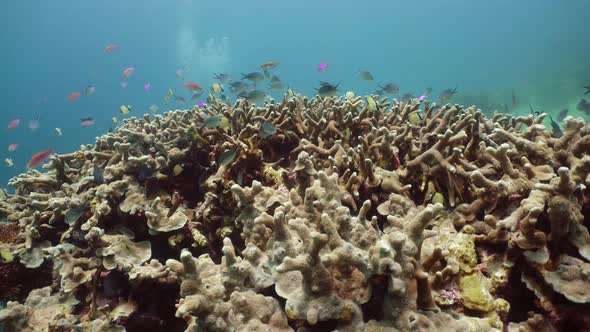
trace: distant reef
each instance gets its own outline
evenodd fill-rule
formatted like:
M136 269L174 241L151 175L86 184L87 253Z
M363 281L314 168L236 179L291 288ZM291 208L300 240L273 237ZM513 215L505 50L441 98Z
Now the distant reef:
M589 331L590 321L590 127L581 118L565 117L560 137L542 124L545 114L516 117L495 112L490 118L475 107L368 98L308 97L298 95L267 101L261 107L240 99L233 105L218 100L208 106L126 119L120 127L72 153L51 156L41 172L34 169L10 179L14 192L0 199L0 301L6 304L0 312L0 322L6 331L168 331L537 331Z

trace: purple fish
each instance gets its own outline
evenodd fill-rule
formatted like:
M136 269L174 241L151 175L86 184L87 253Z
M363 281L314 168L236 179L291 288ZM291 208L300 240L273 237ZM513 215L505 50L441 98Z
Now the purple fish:
M207 105L207 103L202 101L198 103L197 106L201 108L206 107Z
M150 90L151 86L151 83L147 82L149 83L145 84L143 88L146 92Z
M128 84L126 83L128 82L121 82L121 86L122 88L126 88Z
M318 64L317 69L318 72L325 72L327 70L328 66L328 65L329 64L325 63L322 62Z
M415 99L419 102L421 102L428 97L426 94L423 94Z

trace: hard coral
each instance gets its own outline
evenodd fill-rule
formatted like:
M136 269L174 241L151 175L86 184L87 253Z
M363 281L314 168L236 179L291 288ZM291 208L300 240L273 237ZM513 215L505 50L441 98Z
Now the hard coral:
M0 296L11 301L0 313L0 319L7 327L24 331L52 331L82 329L108 331L147 329L199 331L335 330L348 331L523 330L590 329L586 319L571 319L590 299L588 283L590 248L590 127L580 119L565 118L563 137L553 138L542 123L547 115L519 117L497 113L489 117L474 107L379 99L376 111L359 98L316 97L312 99L297 95L257 107L242 99L233 104L217 100L207 107L127 119L121 127L72 153L52 156L44 172L32 170L9 181L16 192L0 199L0 228L1 278ZM228 126L210 128L203 124L214 115L228 120ZM21 276L37 273L43 277L39 283L19 282ZM100 181L93 177L96 166L105 172Z

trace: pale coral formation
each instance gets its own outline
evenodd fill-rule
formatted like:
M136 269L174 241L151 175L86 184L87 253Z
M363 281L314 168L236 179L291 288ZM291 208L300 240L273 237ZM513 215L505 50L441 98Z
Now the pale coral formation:
M359 97L348 100L331 97L309 99L300 95L258 107L240 99L233 105L218 101L207 107L128 119L121 127L72 153L52 156L42 172L32 170L9 181L15 192L0 200L0 266L0 298L8 303L0 313L0 320L9 331L507 331L589 330L590 284L590 127L580 119L565 118L563 136L554 139L542 123L545 115L515 118L498 112L490 118L474 107L380 100L373 111ZM203 123L213 115L228 118L230 127L211 128ZM93 177L95 167L104 170L104 180ZM262 125L275 127L270 134L262 130Z

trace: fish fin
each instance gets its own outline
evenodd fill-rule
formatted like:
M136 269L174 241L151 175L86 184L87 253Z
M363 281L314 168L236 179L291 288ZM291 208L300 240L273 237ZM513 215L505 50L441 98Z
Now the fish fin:
M242 81L244 79L246 79L247 75L246 75L242 73L241 72L242 77Z
M378 86L381 90L385 90L384 89L382 86L378 85Z

